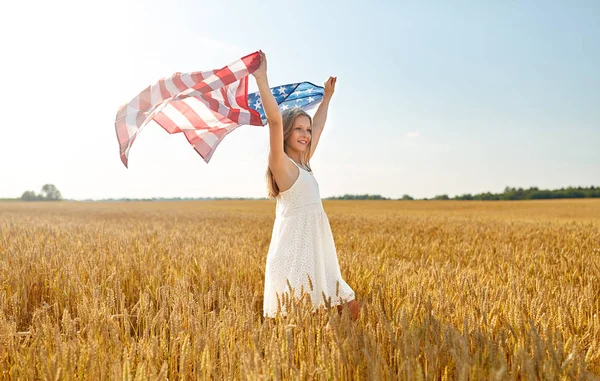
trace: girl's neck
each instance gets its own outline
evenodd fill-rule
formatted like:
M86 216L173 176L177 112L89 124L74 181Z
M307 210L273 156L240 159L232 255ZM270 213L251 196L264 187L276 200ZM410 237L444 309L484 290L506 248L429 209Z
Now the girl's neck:
M302 161L301 157L302 158L301 154L299 152L293 151L291 150L287 155L298 164L303 165Z
M308 171L309 171L308 166L302 161L302 157L301 153L296 153L292 151L293 152L288 153L288 157L289 157L301 167Z

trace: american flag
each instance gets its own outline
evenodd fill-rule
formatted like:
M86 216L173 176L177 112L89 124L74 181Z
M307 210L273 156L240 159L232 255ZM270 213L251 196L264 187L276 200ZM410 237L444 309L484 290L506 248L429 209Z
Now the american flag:
M305 110L309 109L321 102L324 94L324 88L313 84L309 82L303 82L273 87L270 89L282 112L291 108L301 108ZM255 92L248 95L248 103L252 109L259 113L263 124L266 124L266 118L259 93Z
M158 124L171 134L183 132L188 141L203 159L208 164L217 147L226 135L242 125L265 126L266 119L258 91L248 95L248 77L260 66L260 52L254 52L220 69L203 72L177 73L162 79L142 91L128 103L120 107L116 117L115 125L122 163L127 167L130 149L136 137L143 128L152 121ZM270 89L282 111L296 107L308 109L321 102L324 89L309 82L301 82L274 87Z

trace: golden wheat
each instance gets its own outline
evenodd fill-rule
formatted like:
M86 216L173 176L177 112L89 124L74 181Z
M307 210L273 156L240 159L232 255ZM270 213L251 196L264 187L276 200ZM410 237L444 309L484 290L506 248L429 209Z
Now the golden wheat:
M310 298L280 300L290 312L286 318L264 319L261 312L265 262L274 218L274 201L244 201L100 203L0 203L0 374L3 379L251 379L302 379L332 380L351 379L461 380L472 379L597 379L600 369L600 200L562 200L514 202L398 201L324 201L335 238L342 273L362 304L360 320L353 322L345 309L340 317L335 307L312 313Z

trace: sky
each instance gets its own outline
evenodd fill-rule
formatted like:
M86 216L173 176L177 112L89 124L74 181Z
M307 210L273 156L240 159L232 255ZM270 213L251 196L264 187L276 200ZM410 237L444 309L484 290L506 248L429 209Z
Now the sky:
M502 192L506 186L554 189L570 186L600 186L600 14L600 2L594 1L485 1L198 1L143 1L109 0L94 2L61 0L51 1L8 2L0 16L0 72L2 76L0 142L0 198L17 198L26 190L39 191L45 183L55 184L66 199L181 197L266 197L265 175L269 146L268 127L241 126L223 140L207 165L181 134L170 135L158 126L147 126L138 136L130 152L128 169L121 163L114 125L117 109L149 85L174 73L217 69L261 48L267 55L270 86L305 81L321 84L331 75L338 78L326 125L311 164L323 198L348 194L376 194L395 199L407 194L417 198L485 192ZM248 91L258 91L253 77Z

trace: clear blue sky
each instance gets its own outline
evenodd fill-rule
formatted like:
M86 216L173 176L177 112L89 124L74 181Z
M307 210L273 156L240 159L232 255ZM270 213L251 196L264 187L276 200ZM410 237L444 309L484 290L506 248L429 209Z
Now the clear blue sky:
M0 130L0 197L18 197L26 190L39 191L44 183L54 183L67 198L152 197L264 197L268 146L268 127L242 126L225 138L207 165L180 134L170 135L158 127L143 130L131 149L129 170L120 162L114 124L117 108L158 79L178 71L214 70L260 48L268 54L270 85L308 80L321 85L330 74L339 78L326 129L311 163L323 197L370 193L396 198L406 193L419 198L445 194L501 192L505 186L551 188L600 185L600 1L551 2L543 1L515 2L437 1L424 2L276 1L111 1L91 4L73 1L13 3L6 5L0 29L4 54L0 67L4 85L0 97L4 122Z

